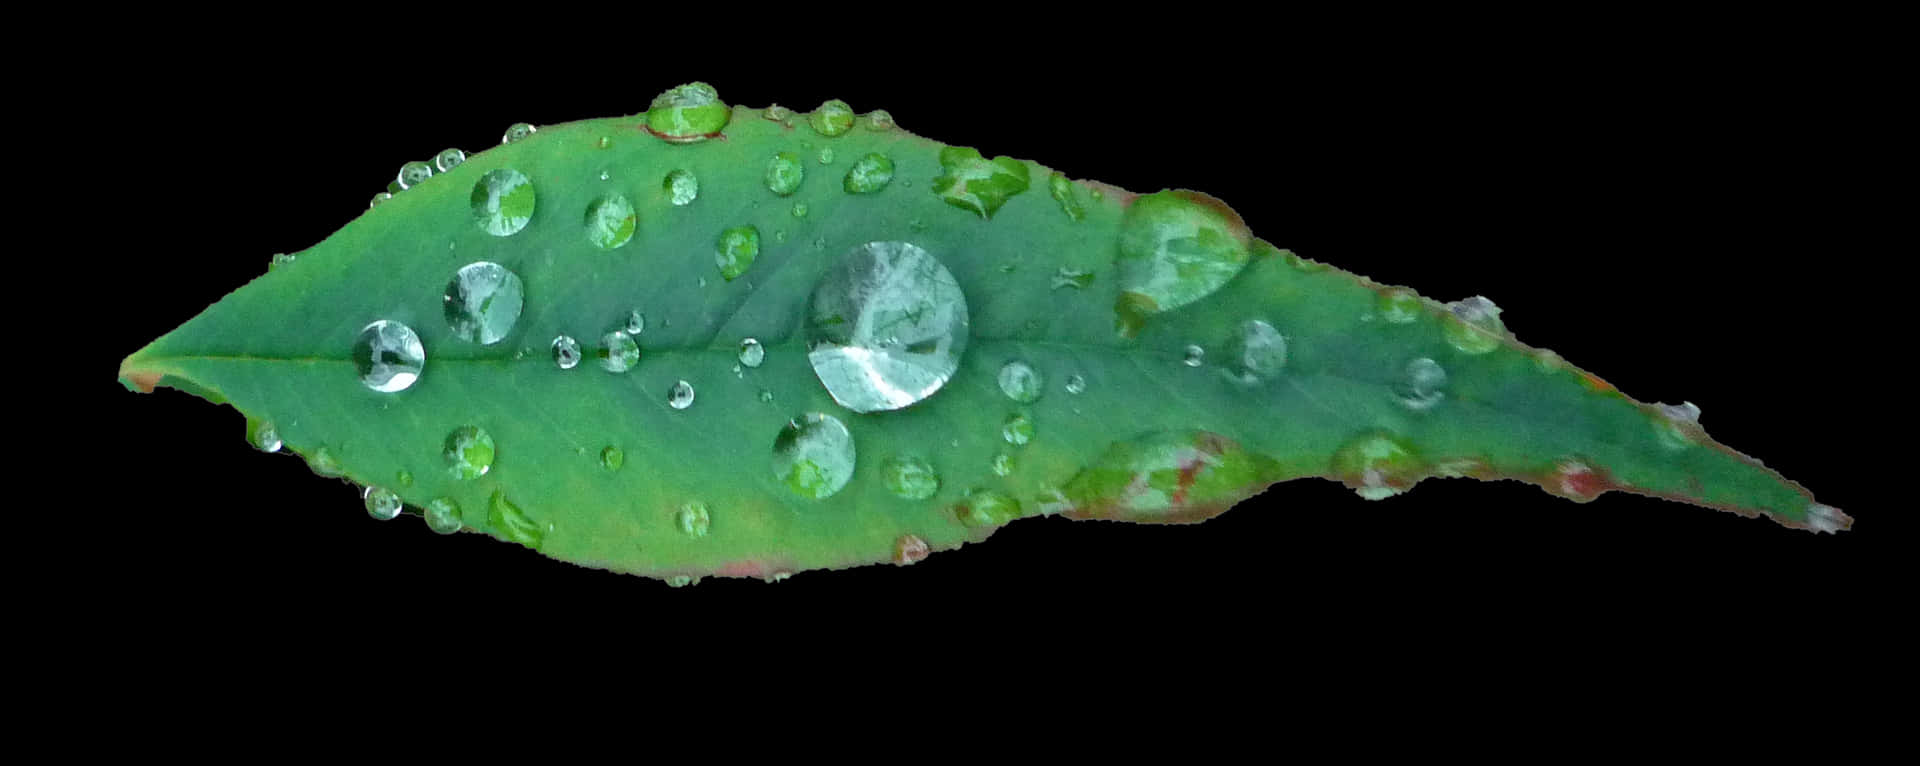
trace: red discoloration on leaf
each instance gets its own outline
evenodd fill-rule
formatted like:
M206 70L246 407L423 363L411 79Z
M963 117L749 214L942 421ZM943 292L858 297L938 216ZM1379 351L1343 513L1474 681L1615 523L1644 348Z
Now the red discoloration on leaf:
M727 137L721 132L717 132L681 137L667 135L654 130L642 122L637 127L655 137L670 143L692 143L709 139L725 141Z
M919 536L908 534L899 538L896 542L893 562L899 565L909 565L925 559L931 553L928 544Z
M1583 383L1593 390L1604 392L1616 392L1617 388L1599 377L1584 371L1579 372Z
M1616 486L1602 471L1581 460L1570 459L1559 462L1552 473L1545 478L1543 485L1550 493L1578 502L1588 502Z
M159 383L163 376L160 372L144 370L122 370L121 377L131 384L141 393L152 393L154 389Z

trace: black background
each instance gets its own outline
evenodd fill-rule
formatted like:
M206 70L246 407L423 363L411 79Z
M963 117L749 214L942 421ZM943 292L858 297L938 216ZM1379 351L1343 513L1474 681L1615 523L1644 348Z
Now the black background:
M100 391L95 408L127 433L148 434L113 480L91 490L132 549L106 565L121 596L192 635L216 626L237 644L325 634L348 644L418 647L420 626L516 625L530 632L597 628L635 637L637 653L673 655L675 637L768 634L936 647L965 658L1077 649L1195 657L1235 640L1281 647L1375 646L1398 654L1473 638L1497 647L1661 644L1704 654L1742 645L1782 660L1830 654L1809 637L1858 620L1883 563L1866 549L1898 509L1867 501L1868 489L1905 478L1855 438L1870 398L1911 395L1887 379L1860 329L1899 286L1858 285L1887 255L1857 240L1858 209L1835 211L1839 167L1858 160L1833 125L1852 118L1843 96L1769 52L1657 35L1300 49L1290 37L1166 46L1063 36L1019 56L936 54L932 31L892 50L793 51L790 60L745 66L731 56L673 55L644 47L593 57L502 43L460 55L238 42L154 49L94 94L114 111L86 117L113 146L145 147L120 159L141 182L112 189L142 247L103 255L97 280L127 306L85 369ZM1522 342L1554 349L1642 401L1697 402L1712 436L1784 473L1856 518L1853 532L1818 536L1761 520L1614 492L1581 506L1517 483L1430 479L1405 496L1369 503L1331 481L1287 482L1200 526L1154 526L1030 519L914 566L803 573L781 583L712 578L692 588L576 567L479 535L433 536L414 515L382 524L365 516L352 485L312 475L299 458L249 450L238 413L168 389L146 397L109 386L106 368L266 269L269 254L307 248L359 213L402 164L450 146L483 151L514 121L544 124L641 111L659 90L696 78L712 83L730 104L808 109L828 98L890 111L904 130L1143 191L1184 186L1226 199L1261 237L1315 259L1443 300L1486 294Z

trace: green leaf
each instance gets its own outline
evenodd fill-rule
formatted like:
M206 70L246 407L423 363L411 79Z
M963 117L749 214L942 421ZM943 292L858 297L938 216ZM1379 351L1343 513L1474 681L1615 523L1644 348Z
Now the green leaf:
M1225 204L1194 191L1144 195L1062 176L1040 164L945 145L833 109L774 120L763 110L667 98L648 114L547 126L411 186L124 360L120 377L132 389L169 385L239 409L326 470L397 493L412 510L578 563L666 578L780 573L916 558L983 538L1009 519L1042 514L1178 523L1206 518L1276 481L1321 476L1345 482L1364 497L1390 497L1431 476L1516 477L1580 501L1614 488L1821 528L1847 523L1796 485L1708 438L1695 422L1628 399L1594 376L1514 339L1491 306L1437 303L1296 256L1257 238ZM816 371L805 326L816 286L863 244L899 240L932 254L965 297L966 323L952 373L925 399L897 409L844 405ZM426 350L418 380L395 392L369 389L352 355L364 327L380 319L410 326ZM449 285L463 266L496 262L524 285L524 308L494 343L499 295L479 295L449 322ZM589 359L567 370L553 363L552 341L564 333L594 356L640 311L639 363L616 374ZM767 172L783 152L803 160L803 173ZM758 339L765 361L743 366L739 344ZM670 177L678 170L698 180L692 200ZM923 329L929 317L904 311L892 322ZM837 463L838 423L855 458ZM1017 360L1036 374L1007 374Z

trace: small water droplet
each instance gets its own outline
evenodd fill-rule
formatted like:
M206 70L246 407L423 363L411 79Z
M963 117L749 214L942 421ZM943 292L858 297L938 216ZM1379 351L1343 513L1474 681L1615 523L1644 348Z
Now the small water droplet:
M460 530L463 526L461 508L454 499L446 497L441 497L429 501L423 508L423 519L430 530L438 534L451 534Z
M369 516L377 520L385 521L394 519L402 512L403 503L396 493L383 488L372 486L368 486L363 489L362 496L364 506Z
M791 109L776 104L768 106L763 113L763 118L770 121L781 122L787 120L792 117L794 113Z
M296 259L295 255L286 253L276 253L270 257L269 268L270 272L284 266L292 264Z
M1274 326L1262 320L1243 321L1237 328L1229 343L1228 357L1229 375L1241 383L1250 384L1271 379L1278 375L1286 364L1288 351L1287 341Z
M668 394L667 402L674 410L684 410L693 404L695 397L695 391L692 385L686 380L679 380L673 385Z
M1044 378L1035 368L1021 360L1013 360L1004 364L998 374L997 379L1000 390L1011 400L1021 403L1030 403L1040 398L1044 389Z
M853 474L856 458L853 438L841 421L831 415L820 413L809 413L788 421L774 442L772 465L775 478L792 491L803 497L818 499L830 496L841 490Z
M791 208L791 215L796 218L805 218L809 213L810 209L807 203L803 202L794 202Z
M392 194L388 192L379 192L372 197L369 204L369 209L376 208L384 202L392 198Z
M769 191L780 196L788 196L796 192L803 182L805 174L804 166L797 154L793 152L782 151L777 153L769 160L764 173L764 184Z
M853 194L868 194L881 191L890 183L894 175L895 167L893 161L884 154L870 153L861 157L852 164L843 179L843 191Z
M1094 273L1089 270L1079 270L1060 267L1052 278L1051 289L1059 289L1065 287L1080 289L1087 287L1093 281Z
M443 301L443 315L450 329L456 336L468 341L489 345L502 341L512 330L521 314L523 306L523 289L520 277L497 263L481 261L462 266L447 284Z
M1428 410L1440 403L1445 396L1444 390L1447 380L1447 374L1443 367L1432 359L1423 357L1412 360L1404 368L1401 379L1393 385L1393 395L1402 406L1417 412Z
M931 497L938 491L939 477L930 464L924 459L914 456L895 456L884 462L881 469L883 483L892 494L905 499L918 500Z
M559 369L566 370L574 368L579 362L581 358L581 349L577 340L567 335L559 335L552 341L551 348L553 361Z
M642 333L646 326L644 315L640 310L635 309L630 312L625 325L625 332L632 336L636 336Z
M596 142L596 147L603 150L611 148L613 144L613 139L609 136L601 136Z
M835 155L831 147L822 147L817 154L817 159L820 164L824 165L828 165L832 163Z
M498 533L507 540L538 549L543 541L548 527L538 524L519 506L506 498L502 491L496 490L490 499L488 519L489 524Z
M307 457L309 466L317 475L329 477L338 477L344 474L344 468L328 447L322 446L316 448L312 454Z
M425 161L412 161L403 164L396 177L395 183L403 190L408 189L429 179L434 173L434 167Z
M503 134L501 144L507 144L514 143L529 137L537 132L537 127L527 123L515 123L507 128Z
M489 472L496 456L494 440L487 431L477 426L470 425L454 429L446 439L443 448L443 457L453 478L464 480L475 479Z
M464 163L466 155L462 150L455 148L448 148L436 154L433 163L439 172L447 172Z
M585 212L585 231L588 241L600 249L609 250L623 246L633 237L637 223L637 215L633 206L622 194L606 194L589 203Z
M503 168L487 172L476 182L470 197L470 205L475 223L482 231L495 236L510 236L524 229L533 214L537 203L536 191L528 177L516 170Z
M761 389L758 394L759 401L766 403L770 403L774 401L774 396L770 390L765 389Z
M1500 347L1506 332L1503 322L1499 317L1501 310L1491 301L1480 295L1447 304L1448 313L1443 324L1443 335L1450 346L1465 354L1476 355L1488 353Z
M1063 212L1073 221L1080 221L1084 216L1084 208L1078 200L1076 194L1075 185L1062 173L1056 171L1049 178L1048 184L1050 194L1059 204Z
M1079 394L1084 392L1086 388L1086 381L1081 375L1073 374L1068 376L1065 382L1065 390L1070 394Z
M396 481L399 486L406 487L411 487L415 481L412 473L405 469L400 469L396 474Z
M1187 345L1184 350L1182 361L1186 366L1193 367L1199 367L1203 365L1204 361L1205 352L1203 348L1197 345Z
M622 330L614 330L607 333L602 337L599 358L602 368L609 372L620 373L625 372L637 364L640 358L640 351L635 341Z
M1417 481L1424 466L1415 449L1403 439L1383 432L1369 432L1349 441L1336 450L1331 460L1332 475L1343 481L1364 499L1377 500L1399 494L1409 488Z
M1010 475L1013 471L1015 467L1014 460L1010 454L1000 453L995 456L991 461L990 466L992 471L995 475L1004 477Z
M377 320L363 328L351 349L351 356L362 384L375 391L386 393L402 391L415 383L422 373L425 360L424 348L415 332L409 326L389 320Z
M765 348L760 342L753 338L745 338L740 345L738 355L739 363L749 368L756 368L760 366L765 358Z
M1003 424L1002 437L1006 442L1015 446L1024 446L1031 440L1035 432L1035 428L1032 420L1024 414L1015 414L1008 417Z
M809 364L834 401L856 412L896 410L926 399L940 389L955 373L969 336L967 304L952 274L927 251L909 242L888 241L863 243L846 254L823 275L811 294L805 326Z
M727 228L722 232L716 244L715 262L723 278L730 282L745 273L752 265L758 256L760 247L760 236L756 227L750 225Z
M624 450L618 446L610 445L603 448L599 454L600 464L609 471L617 471L624 465Z
M1391 288L1381 292L1376 301L1375 313L1386 322L1394 324L1404 324L1416 321L1423 312L1422 300L1413 291L1402 288Z
M664 579L665 584L671 587L678 588L690 586L699 582L701 579L688 575L674 575Z
M897 126L893 117L887 110L874 110L867 115L866 127L871 130L882 132L891 130Z
M675 522L680 531L688 537L696 539L703 538L708 535L711 525L711 515L709 507L702 501L688 501L675 513Z
M848 131L852 126L855 116L850 106L843 101L835 99L826 101L809 115L809 124L815 132L827 137L836 137Z
M1002 525L1021 516L1020 502L1010 496L994 490L976 489L968 493L963 501L954 508L957 519L967 527L978 528Z
M246 438L249 445L262 452L273 453L280 451L283 447L283 443L274 425L270 422L249 417L245 423Z
M897 565L908 565L924 560L930 553L930 549L925 540L915 535L908 534L902 536L895 541L893 560Z

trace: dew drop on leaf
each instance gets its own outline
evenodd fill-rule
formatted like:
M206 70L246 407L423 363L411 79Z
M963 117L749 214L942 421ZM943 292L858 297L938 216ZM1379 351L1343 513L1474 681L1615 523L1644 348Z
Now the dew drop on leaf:
M581 361L581 349L577 340L567 335L559 335L552 341L551 348L553 361L559 369L566 370L574 368Z
M682 169L676 169L666 175L663 182L663 188L667 194L671 203L676 206L684 206L692 203L698 197L699 189L699 184L695 175L689 171Z
M431 531L440 534L451 534L462 529L462 512L457 502L451 498L441 497L429 501L423 509L423 519Z
M969 338L968 307L955 278L931 253L909 242L886 241L860 244L826 271L811 294L806 321L808 360L815 374L836 402L856 412L896 410L923 400L939 390L954 375Z
M852 436L840 419L821 413L809 413L790 420L774 440L772 465L774 476L786 487L802 497L816 499L828 497L840 491L851 477L855 466L856 454Z
M249 445L258 450L269 453L275 453L282 449L283 443L274 425L270 422L249 417L246 421L246 438Z
M937 492L939 485L939 477L930 464L925 460L916 456L895 456L884 462L881 468L883 483L892 494L903 499L917 500L929 498Z
M510 144L527 138L537 132L537 127L527 123L515 123L507 128L503 134L501 144Z
M361 383L374 391L386 393L398 392L412 386L421 376L425 360L424 348L415 332L409 326L389 320L377 320L363 328L350 351Z
M738 355L738 362L748 368L757 368L763 363L765 356L765 348L759 341L753 338L745 338L740 345Z
M1043 376L1029 364L1021 360L1012 360L1002 366L996 378L1001 392L1015 402L1030 403L1040 398L1043 392L1044 384Z
M374 486L367 486L362 493L363 504L368 514L374 519L383 521L395 519L401 512L403 505L398 495L390 490Z
M439 172L447 172L464 163L466 156L462 150L455 148L448 148L436 154L433 163Z
M523 308L523 289L520 277L497 263L482 261L462 266L448 283L444 294L443 312L450 329L457 337L484 345L490 345L505 339L517 323Z
M686 380L679 380L670 389L667 398L667 402L672 409L683 410L691 406L695 399L695 391L692 385Z
M639 362L640 351L636 342L624 330L613 330L602 336L599 354L599 361L602 368L608 372L621 373L626 372Z
M682 505L675 515L676 526L687 537L697 539L706 537L711 528L711 512L706 503L699 501L691 501Z
M470 425L454 429L445 440L443 454L450 476L462 480L472 480L488 473L495 459L495 443L489 433L480 427Z

